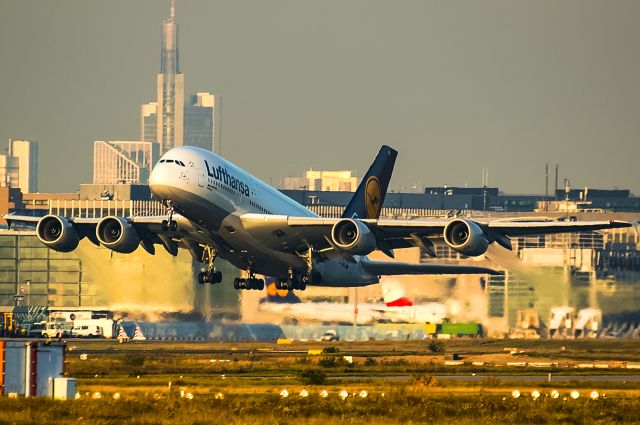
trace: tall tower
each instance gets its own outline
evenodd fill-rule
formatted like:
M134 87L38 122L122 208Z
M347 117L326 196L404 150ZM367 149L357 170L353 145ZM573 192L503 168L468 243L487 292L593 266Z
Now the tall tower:
M171 0L169 18L163 21L162 28L161 55L161 72L157 76L156 84L158 112L156 117L157 121L156 131L157 135L156 141L160 144L161 154L176 146L183 145L184 85L184 77L179 68L178 33L178 29L175 19L175 7L174 0Z

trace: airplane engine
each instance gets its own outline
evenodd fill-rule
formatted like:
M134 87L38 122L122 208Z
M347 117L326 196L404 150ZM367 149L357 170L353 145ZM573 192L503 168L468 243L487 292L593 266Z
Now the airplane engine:
M466 256L477 256L486 252L489 244L489 240L484 232L474 221L466 219L454 219L447 224L444 230L444 242L454 250Z
M140 238L138 234L131 224L123 218L110 216L101 219L96 228L96 236L100 243L111 250L121 253L131 253L136 250L140 242Z
M38 222L36 229L37 236L40 241L49 248L62 252L69 252L77 248L80 239L78 233L71 222L69 222L66 218L54 215L47 215Z
M375 250L377 245L375 236L365 224L356 219L344 219L337 222L333 227L331 233L332 241L337 247L354 255L366 255Z

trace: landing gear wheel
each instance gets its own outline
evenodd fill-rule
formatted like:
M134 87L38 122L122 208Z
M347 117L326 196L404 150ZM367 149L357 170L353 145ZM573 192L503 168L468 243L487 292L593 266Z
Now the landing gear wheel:
M166 231L170 231L174 232L177 231L177 222L173 220L163 220L161 224L161 227L163 231L168 232Z
M209 277L207 272L202 272L198 273L198 280L199 284L203 285L207 283L209 281L208 279Z
M233 283L234 290L235 289L241 289L240 282L240 278L234 278Z
M218 283L222 282L222 272L220 271L214 271L212 274L212 283Z
M205 284L207 283L214 284L222 282L222 273L219 271L211 270L213 271L205 271L198 273L198 282L201 284Z
M259 279L253 278L248 280L248 289L257 290L263 290L265 285L265 283L263 279Z

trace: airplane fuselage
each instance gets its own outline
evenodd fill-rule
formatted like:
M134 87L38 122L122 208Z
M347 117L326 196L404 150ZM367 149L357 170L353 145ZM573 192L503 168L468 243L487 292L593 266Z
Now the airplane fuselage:
M155 198L171 205L175 211L200 228L203 241L215 247L219 255L240 269L251 270L256 273L276 277L286 277L290 269L305 274L309 268L308 261L303 256L274 249L246 230L240 218L243 214L252 213L280 216L317 217L314 213L264 182L216 154L200 148L185 146L172 149L161 158L152 171L150 178L150 188ZM346 260L341 255L328 251L320 257L312 257L312 268L315 278L311 283L326 286L359 286L377 283L379 277L368 273L361 267L361 261L368 261L364 256L356 257L356 262Z

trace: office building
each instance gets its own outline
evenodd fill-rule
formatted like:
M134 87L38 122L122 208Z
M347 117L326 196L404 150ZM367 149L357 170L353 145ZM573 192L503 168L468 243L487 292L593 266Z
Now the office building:
M95 141L94 146L93 169L93 184L147 184L153 166L158 159L159 155L159 144L145 141Z
M141 105L141 117L140 130L141 128L140 140L144 141L157 143L157 114L158 106L157 102L152 102Z
M37 177L38 155L37 143L27 140L16 140L10 139L8 152L9 156L17 159L18 169L18 186L23 193L32 193L38 191L37 184Z
M18 159L9 155L0 155L0 186L4 186L12 188L19 188L19 163Z
M284 186L284 190L293 190L302 189L315 191L340 192L352 192L356 190L358 183L358 178L352 175L352 171L347 170L343 171L320 171L308 170L303 177L285 177Z
M214 137L217 121L215 115L217 97L211 93L205 92L200 92L195 95L191 96L189 103L185 104L184 115L184 134L183 141L185 145L194 146L213 151L214 145Z

